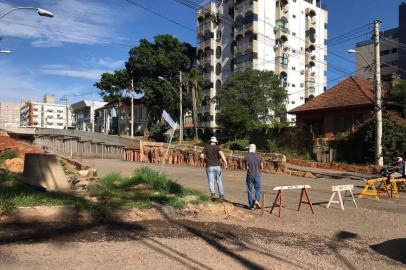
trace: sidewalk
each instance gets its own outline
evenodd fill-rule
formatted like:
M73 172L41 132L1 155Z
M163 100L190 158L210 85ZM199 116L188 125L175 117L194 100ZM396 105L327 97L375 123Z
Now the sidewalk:
M296 170L301 171L308 172L312 173L318 177L340 178L347 178L357 180L368 179L376 177L378 175L370 174L365 174L353 172L349 172L333 170L308 167L285 163L284 165L288 168L292 170Z

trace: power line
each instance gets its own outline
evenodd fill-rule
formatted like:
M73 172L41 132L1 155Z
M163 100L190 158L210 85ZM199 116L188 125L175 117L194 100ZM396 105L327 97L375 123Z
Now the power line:
M193 9L200 9L204 10L212 15L216 16L218 15L214 12L213 12L207 8L192 1L184 0L172 0ZM355 64L358 65L355 61L351 60L331 51L329 51L330 54L347 61ZM235 22L228 19L223 17L221 20L232 25L235 24L233 23ZM307 41L295 35L288 33L288 35L289 35L307 43L309 43ZM272 26L270 27L275 27L275 25L260 19L257 20L261 21L268 25ZM319 48L324 51L328 50L327 49L322 47L321 46L316 44L315 46ZM270 39L269 37L264 35L266 38ZM371 24L366 24L369 25ZM337 45L339 44L334 44Z
M173 23L186 29L187 30L191 31L194 33L195 33L195 29L193 29L188 26L176 21L175 20L168 17L162 14L148 8L140 4L135 2L136 1L128 0L124 0L126 1L137 7L145 10L154 15L164 19Z

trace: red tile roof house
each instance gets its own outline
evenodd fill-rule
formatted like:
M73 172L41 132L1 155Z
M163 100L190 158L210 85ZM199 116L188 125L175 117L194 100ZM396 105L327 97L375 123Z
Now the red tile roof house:
M354 130L358 126L368 121L373 117L374 101L374 86L372 82L358 77L352 76L339 83L329 90L306 103L289 111L288 113L296 115L296 126L309 128L315 138L324 138L328 140L333 140L336 134Z

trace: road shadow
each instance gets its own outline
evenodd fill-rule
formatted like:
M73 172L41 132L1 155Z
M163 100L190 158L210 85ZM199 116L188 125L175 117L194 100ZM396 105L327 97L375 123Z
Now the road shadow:
M340 246L345 245L345 241L348 240L353 239L357 239L360 237L356 234L351 232L345 231L339 231L335 236L332 241L330 241L327 245L335 254L337 258L341 260L346 267L351 270L355 270L357 269L345 256L340 253Z
M406 264L406 238L397 238L399 239L394 239L383 242L379 244L374 245L370 245L370 248L379 253L394 260L401 262L402 264Z

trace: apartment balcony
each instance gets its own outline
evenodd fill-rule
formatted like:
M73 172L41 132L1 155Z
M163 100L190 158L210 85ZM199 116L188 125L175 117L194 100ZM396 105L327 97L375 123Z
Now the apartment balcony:
M206 21L202 23L199 23L198 27L197 25L197 32L198 36L203 36L205 32L213 30L212 29L212 21Z
M316 54L314 52L315 51L308 53L307 51L305 55L306 56L305 61L305 65L307 66L311 64L312 62L315 63L316 59Z
M287 54L286 53L282 53L282 55L280 56L275 57L275 59L276 69L280 71L283 70L287 70L288 68L289 58Z
M289 1L287 0L281 0L279 6L280 4L279 8L276 8L276 16L277 18L281 18L283 16L288 16L289 12Z
M207 48L207 47L211 48L214 47L214 40L213 38L210 38L206 39L200 39L197 44L198 49L203 49L203 50Z
M239 3L241 4L236 4L234 7L234 18L236 18L239 16L243 16L249 11L253 11L254 6L253 5L253 1L251 0L246 0L241 2Z
M314 27L310 27L307 31L306 29L306 42L309 44L314 44L316 41L316 31Z
M306 27L307 29L311 27L315 27L315 26L317 22L316 11L312 9L308 8L307 10L306 8Z

